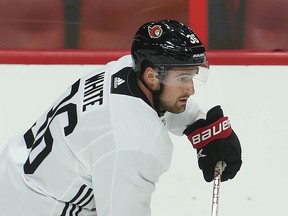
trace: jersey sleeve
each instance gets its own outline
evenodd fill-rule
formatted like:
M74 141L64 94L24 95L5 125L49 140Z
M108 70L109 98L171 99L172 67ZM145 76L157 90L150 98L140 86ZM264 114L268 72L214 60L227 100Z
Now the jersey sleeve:
M165 116L166 126L169 132L173 133L173 134L178 136L182 136L184 131L188 125L193 123L199 119L204 118L205 120L207 111L202 107L199 106L195 101L190 98L189 99L187 103L186 110L182 113L178 114L174 114L169 112L165 113Z
M93 181L94 193L97 211L97 216L147 216L151 214L150 206L152 193L155 189L155 184L158 180L160 175L163 173L164 169L159 159L152 155L144 152L134 151L116 151L112 152L99 162L94 165L93 169L98 171L93 174Z

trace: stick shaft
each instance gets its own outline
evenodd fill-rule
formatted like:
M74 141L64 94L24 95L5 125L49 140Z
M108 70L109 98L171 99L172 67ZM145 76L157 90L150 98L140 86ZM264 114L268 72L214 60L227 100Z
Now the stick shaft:
M213 188L212 205L212 211L211 216L217 216L218 214L219 196L220 189L221 177L222 172L224 168L225 167L224 162L221 161L217 163L215 167L215 171L213 184Z

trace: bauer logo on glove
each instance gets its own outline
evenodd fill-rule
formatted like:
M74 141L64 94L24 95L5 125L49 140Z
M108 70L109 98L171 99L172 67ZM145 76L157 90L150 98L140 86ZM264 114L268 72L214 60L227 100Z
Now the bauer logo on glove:
M196 149L202 148L215 139L226 138L230 136L232 132L230 121L227 117L223 117L214 123L205 127L199 128L197 129L193 132L188 135L188 138L192 144L192 146Z
M194 123L188 126L183 133L186 135L192 144L193 148L197 149L197 153L204 156L198 158L198 164L203 173L204 179L208 182L212 181L214 177L214 170L217 162L221 161L225 162L227 166L223 172L221 177L221 181L226 181L226 180L234 178L237 173L240 169L242 162L241 153L242 155L241 146L239 140L237 136L231 127L230 122L228 118L223 116L223 112L220 106L216 106L207 112L206 119L200 119Z

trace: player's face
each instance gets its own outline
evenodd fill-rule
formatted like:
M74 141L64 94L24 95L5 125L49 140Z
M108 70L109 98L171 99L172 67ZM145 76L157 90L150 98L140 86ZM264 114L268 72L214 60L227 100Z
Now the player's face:
M160 106L162 109L172 113L179 113L183 112L186 108L186 104L189 97L195 93L193 80L193 76L198 72L198 67L176 67L169 70L166 78L162 82L164 85L163 91L160 95L159 100Z

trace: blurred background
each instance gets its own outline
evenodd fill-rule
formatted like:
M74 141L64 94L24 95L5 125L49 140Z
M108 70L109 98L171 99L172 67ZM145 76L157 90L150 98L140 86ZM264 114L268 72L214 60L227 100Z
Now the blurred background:
M211 66L207 85L198 86L194 98L199 104L210 108L219 103L229 118L242 143L243 155L243 166L236 179L221 186L220 216L254 216L287 215L286 202L288 192L287 151L287 142L288 103L286 93L288 89L288 41L288 0L130 0L0 0L0 153L10 138L30 127L34 122L66 88L77 79L95 68L128 52L134 33L144 22L163 19L176 19L192 27L208 49L207 56ZM187 139L170 135L176 146L170 170L161 178L152 202L153 215L180 216L205 216L210 214L211 206L212 185L204 182L201 172L198 168L196 154Z
M108 0L104 1L92 0L0 0L0 49L14 49L19 50L23 49L46 50L69 49L104 50L128 50L135 32L142 23L149 21L163 19L176 19L192 27L200 37L209 50L236 49L259 50L288 50L288 0L282 0L181 0L147 0L143 1L123 0Z

